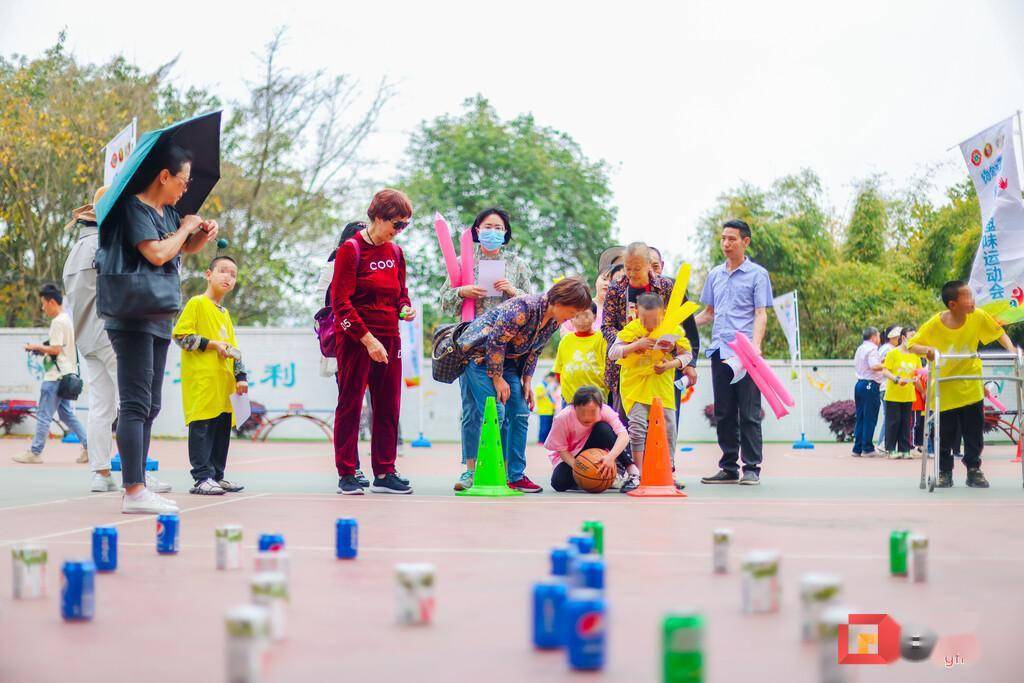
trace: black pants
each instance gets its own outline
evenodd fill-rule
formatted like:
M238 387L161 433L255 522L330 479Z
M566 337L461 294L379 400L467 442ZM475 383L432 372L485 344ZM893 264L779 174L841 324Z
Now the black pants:
M742 457L743 471L759 474L763 456L762 449L763 444L760 418L761 394L749 374L735 384L731 384L733 372L721 359L720 352L716 350L712 355L712 378L714 397L714 409L718 443L722 452L719 464L720 469L733 474L739 474L738 460Z
M117 443L122 465L122 478L125 486L145 483L145 463L149 448L152 424L161 409L162 391L167 354L170 341L145 332L108 330L109 335L117 360L117 376L119 396L119 414L117 422Z
M909 453L911 446L910 438L912 413L911 409L912 403L906 402L885 401L886 406L885 410L886 428L885 449L890 452Z
M923 438L925 421L924 416L924 412L914 411L912 414L914 422L913 435L913 444L918 447L923 447Z
M953 469L953 459L952 452L959 433L963 441L963 463L969 469L980 467L983 447L983 437L984 421L983 400L951 410L941 411L940 420L941 439L939 459L939 468L941 473L951 473Z
M204 420L195 420L188 424L188 443L189 459L192 466L191 476L197 483L212 478L216 483L224 478L227 455L230 443L232 413L223 413L216 417Z
M594 427L590 435L580 451L592 448L599 448L609 452L615 444L616 436L610 425L605 422L598 422ZM559 462L553 470L551 477L551 486L557 493L578 488L573 476L572 467L564 462ZM616 458L616 465L623 468L633 464L632 458L624 452Z

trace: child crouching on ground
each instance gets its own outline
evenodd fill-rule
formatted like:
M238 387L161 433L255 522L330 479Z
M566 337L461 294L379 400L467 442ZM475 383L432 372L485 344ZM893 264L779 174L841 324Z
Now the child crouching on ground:
M638 466L642 468L648 428L650 407L655 396L660 398L663 406L669 453L674 467L674 454L676 438L673 379L675 370L686 366L692 358L690 343L680 329L672 338L653 339L649 336L662 322L664 315L664 302L656 294L643 294L637 298L638 316L618 333L616 341L609 350L608 359L620 363L620 391L627 416L632 455ZM683 488L682 482L676 482L677 488Z
M204 294L192 297L185 306L173 330L174 341L181 347L181 381L185 418L189 430L188 447L192 476L195 482L189 493L204 495L220 495L240 491L245 487L227 481L224 476L234 418L230 398L233 393L246 394L248 389L246 373L237 344L229 312L222 305L223 298L236 286L237 264L230 256L217 256L211 263L205 274L208 286Z

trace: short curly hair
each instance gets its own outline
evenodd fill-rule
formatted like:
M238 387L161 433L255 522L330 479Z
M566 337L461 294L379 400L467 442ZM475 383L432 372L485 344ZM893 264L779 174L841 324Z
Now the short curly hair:
M367 211L368 218L372 221L378 219L386 222L405 217L411 217L413 210L412 204L407 195L398 190L387 188L376 193L373 198Z

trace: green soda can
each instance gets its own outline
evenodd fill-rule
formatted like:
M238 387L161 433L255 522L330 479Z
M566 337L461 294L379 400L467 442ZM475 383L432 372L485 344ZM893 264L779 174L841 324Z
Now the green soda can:
M663 683L701 683L704 679L703 639L704 635L704 616L696 612L681 612L667 614L663 621Z
M907 576L908 572L908 543L909 531L903 530L891 531L890 540L890 573L894 576Z
M604 530L603 523L599 521L585 521L582 527L582 531L591 535L594 545L593 551L599 555L603 555L603 550Z

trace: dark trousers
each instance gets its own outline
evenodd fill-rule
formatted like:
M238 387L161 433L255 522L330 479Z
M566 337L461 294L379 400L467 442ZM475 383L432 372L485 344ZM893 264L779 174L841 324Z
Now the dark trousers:
M721 359L720 353L716 350L712 355L712 377L717 437L722 454L719 464L720 469L737 475L739 471L738 461L741 456L744 472L760 473L762 458L762 432L760 419L761 395L749 374L735 384L731 384L733 372Z
M232 413L223 413L217 417L204 420L195 420L188 424L188 449L189 459L192 466L191 475L196 482L212 479L217 482L224 478L227 455L230 443Z
M554 415L539 415L539 426L538 443L544 444L551 430Z
M953 469L952 449L957 445L958 435L963 439L963 463L969 469L980 467L983 447L984 414L983 400L947 411L941 411L940 420L941 439L939 459L940 472L951 473Z
M854 435L853 452L857 454L870 453L875 450L873 439L877 421L880 403L879 384L871 380L860 379L855 384L855 413L856 417Z
M923 438L925 422L924 413L925 412L915 411L912 414L914 422L913 433L913 444L918 447L923 447Z
M591 448L598 448L609 452L615 444L616 436L610 425L605 422L598 422L594 427L590 435L581 449L581 452ZM558 492L579 489L573 476L572 467L564 462L559 462L553 469L551 477L551 487ZM616 458L617 466L623 468L633 464L632 458L624 452Z
M119 396L119 413L117 421L117 443L122 465L122 478L125 486L145 483L145 462L149 448L152 424L161 409L162 391L167 354L170 341L144 332L109 330L108 334L117 359L117 376Z
M912 403L908 402L901 402L885 401L886 430L885 445L886 450L890 452L909 453L911 446L910 437L912 413L911 409Z
M334 434L335 461L339 476L352 475L359 466L358 457L359 422L364 392L368 387L372 411L371 458L374 475L380 476L394 472L397 452L398 426L401 398L402 365L400 337L377 337L388 355L388 363L381 363L371 360L363 344L344 335L337 350L339 397L335 415Z

